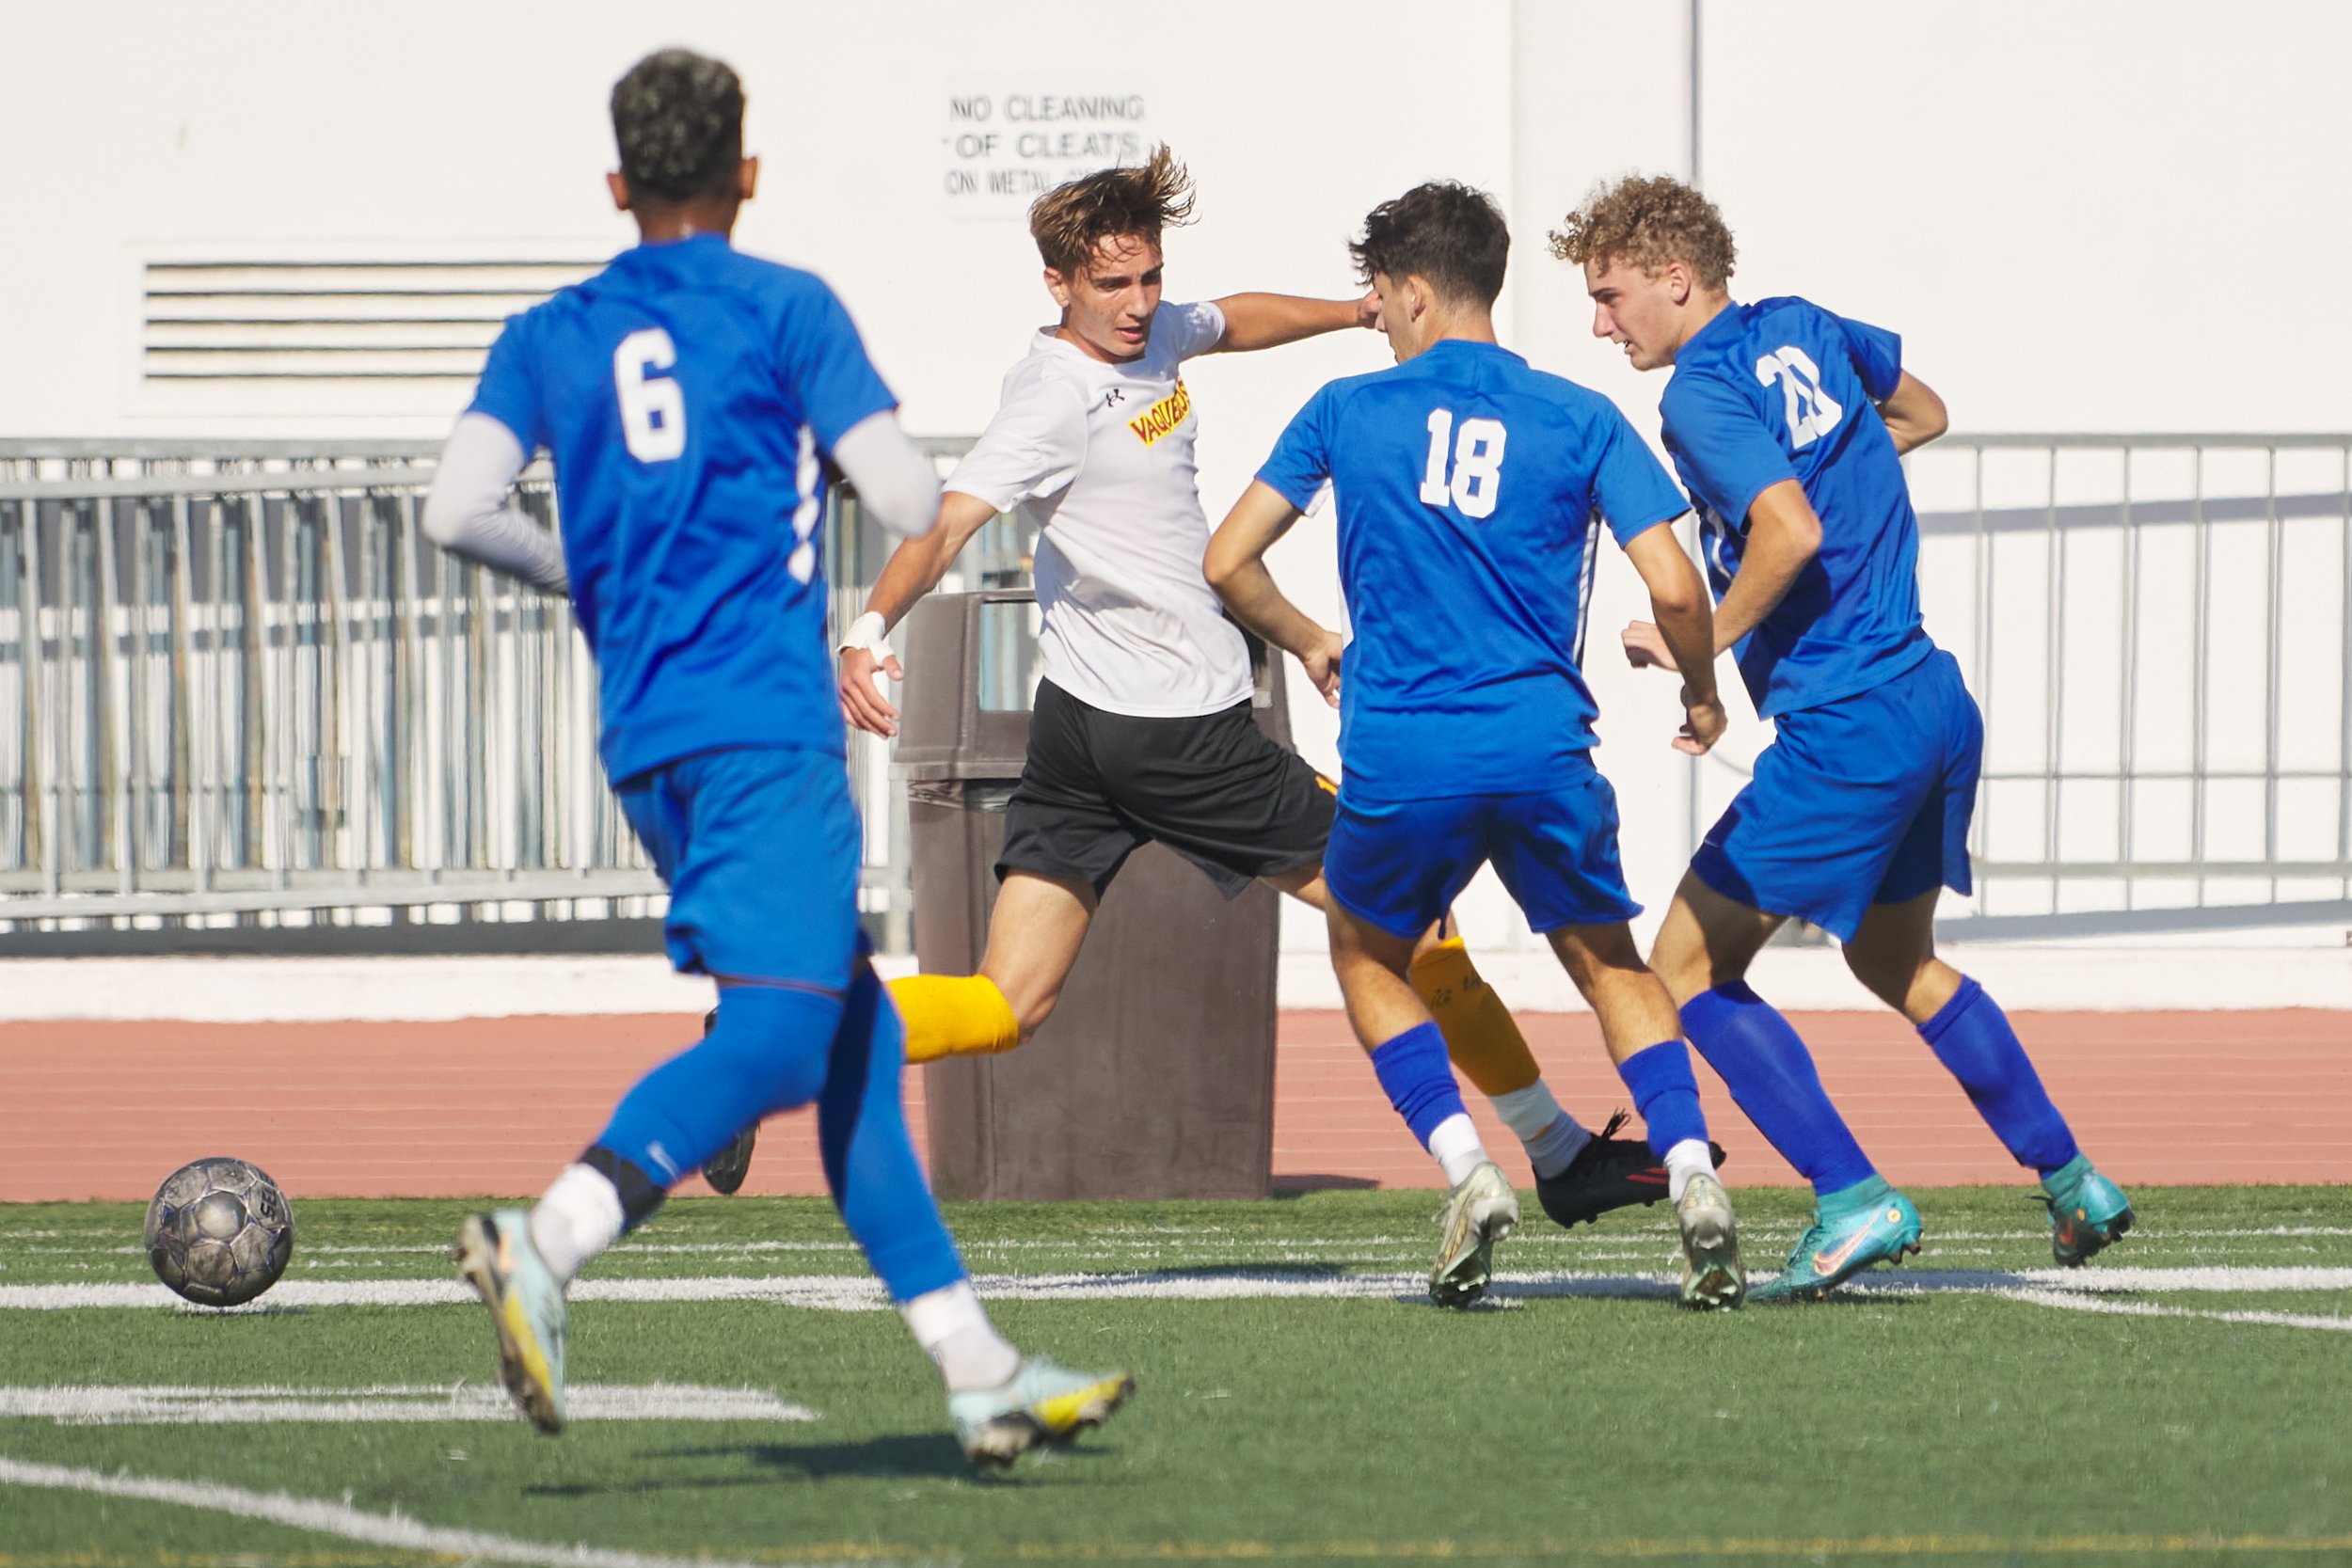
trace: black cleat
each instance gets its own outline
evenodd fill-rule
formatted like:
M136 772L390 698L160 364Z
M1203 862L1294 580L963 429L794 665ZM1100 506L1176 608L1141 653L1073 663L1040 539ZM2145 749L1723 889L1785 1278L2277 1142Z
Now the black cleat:
M721 1195L732 1195L739 1189L747 1178L751 1158L756 1142L757 1123L744 1130L703 1166L702 1175L707 1183ZM704 1037L707 1037L716 1026L717 1012L714 1007L704 1018Z
M1603 1214L1627 1206L1653 1204L1669 1196L1668 1171L1643 1139L1616 1137L1629 1114L1619 1109L1559 1175L1535 1181L1538 1199L1546 1214L1564 1227L1596 1220ZM1725 1162L1725 1150L1710 1142L1710 1154L1718 1168Z

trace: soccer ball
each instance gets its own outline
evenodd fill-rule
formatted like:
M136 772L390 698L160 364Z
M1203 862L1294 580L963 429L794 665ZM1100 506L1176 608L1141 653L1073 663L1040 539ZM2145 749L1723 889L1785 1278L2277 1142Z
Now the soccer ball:
M171 1174L158 1190L148 1210L144 1236L149 1259L161 1281L187 1300L209 1306L234 1306L255 1299L278 1281L291 1258L294 1223L284 1194L263 1171L244 1160L215 1156L192 1162Z

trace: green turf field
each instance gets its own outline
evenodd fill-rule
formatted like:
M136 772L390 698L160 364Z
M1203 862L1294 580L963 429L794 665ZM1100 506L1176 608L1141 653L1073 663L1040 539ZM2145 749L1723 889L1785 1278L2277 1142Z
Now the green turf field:
M1430 1195L1332 1193L1247 1204L966 1207L950 1217L1011 1336L1073 1365L1132 1368L1141 1392L1105 1431L992 1481L965 1473L931 1376L819 1202L684 1199L585 1280L572 1319L575 1404L600 1387L615 1415L545 1440L480 1396L493 1361L481 1309L437 1300L459 1204L302 1203L294 1266L260 1310L224 1314L97 1303L147 1301L135 1208L0 1205L0 1568L299 1568L477 1559L633 1568L659 1562L1478 1560L2253 1561L2352 1558L2352 1188L2137 1191L2144 1227L2081 1276L2048 1276L2046 1227L2022 1189L1917 1190L1930 1250L1886 1287L1816 1305L1700 1318L1676 1310L1664 1290L1673 1236L1663 1206L1566 1234L1537 1219L1503 1248L1499 1296L1471 1313L1443 1313L1417 1296L1434 1241ZM1740 1193L1750 1267L1772 1269L1802 1220L1798 1194Z

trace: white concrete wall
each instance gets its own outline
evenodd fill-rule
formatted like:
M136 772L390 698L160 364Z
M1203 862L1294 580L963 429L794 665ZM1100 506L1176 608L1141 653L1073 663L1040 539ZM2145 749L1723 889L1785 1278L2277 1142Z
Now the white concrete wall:
M738 235L743 246L822 271L844 294L918 432L970 433L993 408L998 376L1049 309L1020 223L957 219L944 192L951 96L977 91L1143 94L1149 132L1172 141L1200 177L1200 221L1169 242L1172 298L1259 288L1341 294L1352 287L1342 245L1369 205L1431 175L1478 182L1505 200L1520 240L1502 320L1534 362L1599 387L1652 432L1659 388L1592 340L1579 279L1543 254L1543 232L1597 178L1690 167L1689 7L1681 0L1371 0L1344 6L1205 0L1148 22L1041 3L818 5L803 0L472 5L429 0L362 10L249 0L206 7L119 1L10 10L0 53L0 145L11 150L9 243L0 247L9 368L0 378L0 435L438 435L463 398L448 385L233 393L160 391L138 385L139 265L150 257L602 254L629 241L597 178L612 161L603 106L611 80L646 49L679 41L727 56L745 75L764 183ZM1740 294L1799 292L1904 333L1910 365L1946 394L1961 429L2352 429L2352 311L2333 277L2352 237L2352 109L2336 77L2352 46L2352 8L2316 0L2221 8L2187 0L2051 6L2013 0L1888 7L1852 0L1767 7L1713 2L1702 21L1701 172L1740 237ZM1688 848L1694 769L1664 748L1675 720L1669 684L1615 666L1610 634L1640 608L1631 574L1613 560L1600 574L1592 666L1636 894L1661 903ZM1204 499L1214 517L1238 490L1288 414L1320 380L1383 362L1376 341L1359 336L1197 367ZM1310 608L1338 613L1327 531L1309 524L1280 549L1276 566ZM1482 946L1525 947L1523 927L1489 888L1465 912ZM1307 701L1295 712L1303 748L1328 766L1333 723ZM1713 763L1694 774L1708 811L1738 783ZM1726 749L1744 757L1763 740L1752 723Z

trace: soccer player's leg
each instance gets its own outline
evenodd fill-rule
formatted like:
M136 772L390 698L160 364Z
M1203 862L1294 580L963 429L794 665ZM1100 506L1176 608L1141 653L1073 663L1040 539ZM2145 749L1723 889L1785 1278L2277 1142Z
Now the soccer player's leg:
M1063 1442L1086 1428L1101 1424L1134 1390L1134 1379L1124 1372L1080 1372L1062 1369L1041 1356L1024 1357L996 1331L977 1296L925 1180L906 1123L901 1090L902 1030L882 986L861 957L832 1050L818 1116L821 1157L828 1186L847 1226L946 1386L952 1425L968 1459L978 1467L1001 1467L1041 1442Z
M1493 1248L1518 1222L1518 1201L1499 1168L1487 1156L1455 1084L1442 1036L1406 977L1418 938L1456 897L1484 859L1477 847L1479 801L1455 800L1402 803L1343 803L1324 862L1327 882L1327 911L1333 964L1352 1024L1391 1104L1443 1172L1450 1193L1438 1218L1442 1244L1428 1283L1432 1299L1444 1306L1466 1307L1482 1296L1491 1276Z
M1942 887L1966 894L1972 887L1966 847L1981 749L1981 720L1948 655L1940 655L1905 680L1919 689L1913 706L1929 743L1940 713L1946 768L1939 787L1928 793L1877 889L1874 903L1843 952L1850 969L1867 989L1912 1022L2015 1160L2038 1174L2052 1225L2054 1256L2062 1266L2077 1266L2127 1232L2137 1219L2122 1190L2092 1166L2047 1092L2003 1010L1980 986L1936 957L1932 927Z
M1006 808L1004 840L995 869L1000 882L979 973L970 975L915 975L891 982L890 990L905 1024L907 1061L919 1064L952 1055L991 1054L1014 1049L1045 1022L1078 956L1100 896L1144 837L1114 809L1095 757L1099 743L1090 730L1104 716L1047 682L1039 688L1023 774Z
M722 985L717 1024L701 1042L655 1069L628 1091L594 1144L560 1174L536 1206L472 1217L460 1231L456 1261L493 1313L502 1380L533 1424L552 1433L564 1424L565 1287L621 1234L652 1217L673 1186L765 1116L811 1101L821 1087L858 946L855 898L860 831L834 756L782 749L750 748L699 754L622 783L620 801L672 893L664 935L681 972L712 974Z
M1920 768L1873 731L1886 717L1868 702L1850 702L1783 718L1778 738L1758 759L1754 779L1708 834L1662 925L1649 961L1680 1007L1685 1032L1755 1125L1816 1189L1817 1212L1779 1276L1752 1288L1750 1300L1762 1304L1814 1297L1862 1270L1917 1251L1922 1228L1915 1208L1879 1175L1827 1094L1797 1032L1744 980L1748 965L1785 917L1799 914L1846 939L1856 929L1921 790Z
M1495 800L1488 842L1498 878L1551 946L1600 1022L1604 1041L1645 1121L1650 1151L1665 1168L1683 1242L1682 1302L1708 1308L1737 1307L1746 1292L1731 1207L1720 1181L1679 1020L1664 988L1644 964L1626 922L1640 912L1624 883L1617 849L1617 819L1613 789L1588 763L1553 791Z
M1174 725L1159 721L1126 721L1148 744L1125 744L1111 786L1121 810L1152 835L1200 867L1229 898L1257 879L1320 910L1328 910L1323 861L1334 820L1337 787L1295 752L1265 736L1244 706ZM1418 946L1407 977L1439 1028L1453 1064L1485 1095L1525 1148L1543 1192L1581 1157L1574 1190L1594 1213L1642 1199L1645 1190L1618 1175L1640 1146L1604 1133L1599 1140L1559 1105L1508 1009L1439 919Z

